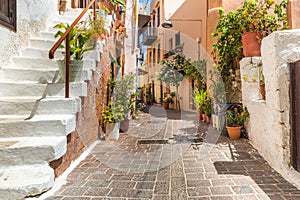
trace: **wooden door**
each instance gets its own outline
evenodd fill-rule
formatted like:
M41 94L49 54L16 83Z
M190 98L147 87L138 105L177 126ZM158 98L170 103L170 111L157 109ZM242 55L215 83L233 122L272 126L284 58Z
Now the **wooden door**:
M1 0L0 7L0 24L1 24L15 31L16 31L16 15L17 17L16 8L16 0Z
M300 172L300 61L290 64L290 96L291 108L290 112L291 132L291 162L294 169Z

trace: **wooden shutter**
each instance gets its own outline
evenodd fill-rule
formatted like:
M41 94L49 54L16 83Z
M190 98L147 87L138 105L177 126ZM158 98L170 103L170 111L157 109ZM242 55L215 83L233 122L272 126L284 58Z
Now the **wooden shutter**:
M16 14L17 16L16 9L16 0L1 0L0 7L0 24L1 24L15 31L16 31Z

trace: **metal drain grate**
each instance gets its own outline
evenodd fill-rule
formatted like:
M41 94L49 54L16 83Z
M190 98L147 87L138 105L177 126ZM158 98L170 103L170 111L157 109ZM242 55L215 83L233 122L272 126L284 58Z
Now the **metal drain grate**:
M167 144L168 142L168 140L157 139L149 140L151 139L147 140L138 140L137 144Z

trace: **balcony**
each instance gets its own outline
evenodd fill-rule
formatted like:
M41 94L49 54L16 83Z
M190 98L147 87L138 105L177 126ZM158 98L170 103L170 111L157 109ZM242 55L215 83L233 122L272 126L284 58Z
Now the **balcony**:
M149 27L145 28L145 30L143 34L143 40L142 44L146 46L151 46L157 39L157 28L156 28Z

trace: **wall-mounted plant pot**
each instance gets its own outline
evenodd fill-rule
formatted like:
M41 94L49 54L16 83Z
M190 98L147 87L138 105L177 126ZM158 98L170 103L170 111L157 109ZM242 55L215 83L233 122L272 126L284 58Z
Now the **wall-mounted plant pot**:
M69 71L69 80L70 82L81 81L81 77L83 68L83 61L81 60L71 60L69 66L70 70ZM59 70L61 77L62 81L65 82L66 72L66 65L65 60L57 60L58 66L59 66Z
M247 32L242 35L242 36L243 53L245 57L252 57L256 56L260 57L261 55L261 43L263 36L264 35L260 32Z
M105 125L105 132L106 136L108 139L117 141L119 138L119 133L120 123L109 123Z

